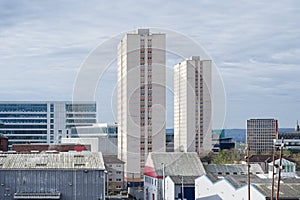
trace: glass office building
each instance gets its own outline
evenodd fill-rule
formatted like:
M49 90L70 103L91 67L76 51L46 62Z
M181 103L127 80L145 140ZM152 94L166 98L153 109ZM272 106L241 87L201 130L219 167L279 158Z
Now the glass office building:
M49 144L54 143L60 143L62 137L69 137L71 134L71 128L79 126L89 126L96 123L96 102L74 102L56 101L54 102L0 102L0 119L4 125L0 127L0 132L7 136L9 141L9 148L11 148L12 144L37 143L45 143Z

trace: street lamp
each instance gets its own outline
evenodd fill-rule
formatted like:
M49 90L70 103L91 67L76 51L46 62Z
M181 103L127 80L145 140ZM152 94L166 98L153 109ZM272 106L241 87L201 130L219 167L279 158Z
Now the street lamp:
M165 200L165 165L166 164L162 163L161 162L162 166L163 180L163 200Z
M106 177L105 176L106 183L106 187L105 192L108 199L108 192L109 194L108 187L108 171L105 170L104 172ZM106 199L106 198L105 197L105 199Z

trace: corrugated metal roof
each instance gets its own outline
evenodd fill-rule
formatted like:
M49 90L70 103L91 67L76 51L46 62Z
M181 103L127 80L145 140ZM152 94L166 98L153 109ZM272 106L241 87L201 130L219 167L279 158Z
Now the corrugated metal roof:
M280 185L280 192L279 197L282 198L295 198L295 197L299 198L300 196L300 183L296 184L282 183ZM253 184L261 193L268 197L271 193L271 184ZM275 188L275 193L276 191L276 186Z
M101 153L89 152L62 152L60 153L52 153L30 154L0 154L0 169L93 169L104 170L105 168L102 155Z
M209 165L205 165L205 167L206 171L207 171L214 174L227 174L225 173L232 174L246 174L247 172L247 165L245 164L207 164ZM250 172L254 174L262 174L264 173L260 165L258 164L251 164Z
M165 175L168 176L174 175L187 176L198 176L202 175L206 173L202 163L199 158L197 154L192 152L187 153L179 152L166 152L162 153L154 152L150 154L153 161L154 168L158 176L162 176L162 170L163 166L162 163L164 163L165 167Z

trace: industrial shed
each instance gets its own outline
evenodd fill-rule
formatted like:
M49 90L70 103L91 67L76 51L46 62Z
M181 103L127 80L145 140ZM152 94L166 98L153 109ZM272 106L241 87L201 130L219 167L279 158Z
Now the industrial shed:
M19 199L45 199L50 200L54 199L65 200L81 200L94 199L96 200L105 199L105 176L104 171L105 167L101 153L83 152L63 152L61 153L22 154L0 154L0 199L10 200Z

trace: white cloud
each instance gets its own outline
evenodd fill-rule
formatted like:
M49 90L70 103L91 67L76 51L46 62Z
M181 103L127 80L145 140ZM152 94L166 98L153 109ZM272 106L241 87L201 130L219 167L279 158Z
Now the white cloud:
M168 0L163 2L158 0L146 1L124 1L94 0L86 2L79 1L46 1L17 1L1 0L0 5L0 75L0 98L4 100L33 99L70 98L74 81L80 65L88 55L93 48L113 35L140 27L161 27L181 32L202 45L220 68L225 84L230 106L228 127L243 127L248 113L261 113L265 110L270 113L262 100L267 99L268 108L276 107L280 101L280 106L287 109L298 106L299 94L294 90L299 87L300 30L299 26L300 16L300 2L296 0L278 1L239 1L235 0L227 1L174 1ZM297 118L297 114L294 113L286 119ZM288 126L287 119L282 125ZM262 102L256 105L252 102Z

